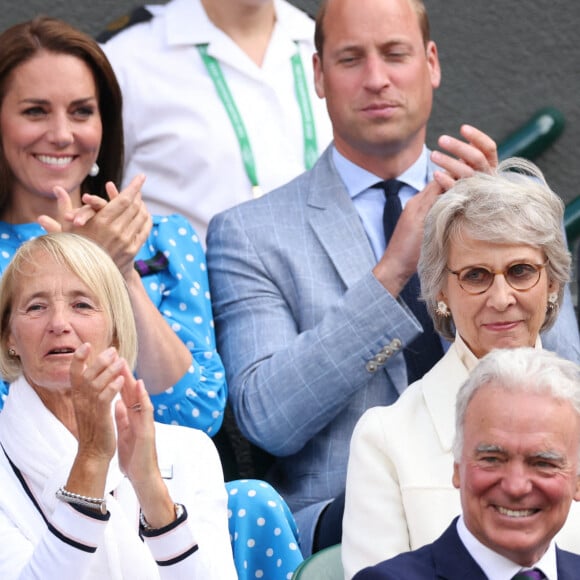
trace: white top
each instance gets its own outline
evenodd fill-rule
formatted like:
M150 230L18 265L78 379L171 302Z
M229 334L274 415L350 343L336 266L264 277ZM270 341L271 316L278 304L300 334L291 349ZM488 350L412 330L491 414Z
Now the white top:
M264 193L283 184L305 170L302 119L295 93L291 59L299 47L310 92L310 100L316 124L319 153L331 141L331 127L324 102L314 92L312 66L314 23L307 15L283 0L274 0L277 20L262 67L258 67L230 38L209 20L199 0L173 0L165 6L156 6L152 21L134 25L110 39L103 47L113 65L123 92L125 141L125 184L138 172L148 175L143 189L144 199L153 214L180 213L189 219L203 241L212 215L252 197L252 188L244 169L239 145L226 112L195 45L209 42L208 53L219 61L225 78L246 128L256 164L258 180Z
M111 463L107 478L107 501L108 517L90 517L54 497L56 490L65 484L77 450L77 441L61 422L46 408L32 388L22 378L13 383L0 418L0 477L1 482L0 507L0 576L3 580L48 578L52 579L121 580L132 578L143 580L232 580L236 577L227 524L227 495L217 451L208 436L199 430L156 423L156 440L159 465L172 499L186 507L187 518L161 535L141 540L138 534L139 504L129 480L121 474L115 457ZM46 520L34 505L9 462L8 457L20 471ZM174 560L174 564L158 566L156 562L168 562Z

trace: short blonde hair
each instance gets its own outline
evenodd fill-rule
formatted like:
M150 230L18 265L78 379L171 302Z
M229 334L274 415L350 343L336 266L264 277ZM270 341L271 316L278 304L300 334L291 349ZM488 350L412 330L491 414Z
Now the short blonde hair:
M119 353L133 369L137 355L137 334L133 311L124 279L110 256L99 246L87 238L72 233L56 233L42 236L24 243L18 250L6 270L0 281L0 373L5 380L12 383L23 373L20 358L8 355L8 343L14 299L26 266L37 262L44 255L49 257L58 265L74 274L91 289L108 318L113 342Z

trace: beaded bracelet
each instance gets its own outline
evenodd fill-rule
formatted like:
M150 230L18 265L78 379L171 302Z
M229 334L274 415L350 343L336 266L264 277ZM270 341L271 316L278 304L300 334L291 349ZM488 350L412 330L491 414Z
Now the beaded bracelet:
M55 494L58 499L67 503L80 506L99 511L101 514L106 515L107 511L106 498L93 498L70 492L63 487L60 487Z

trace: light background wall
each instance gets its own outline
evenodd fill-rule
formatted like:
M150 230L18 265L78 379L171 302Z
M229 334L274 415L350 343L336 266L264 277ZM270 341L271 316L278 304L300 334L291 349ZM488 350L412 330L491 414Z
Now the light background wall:
M456 135L460 122L469 122L486 131L500 142L531 117L534 112L547 105L556 107L563 112L567 120L565 132L555 145L537 160L553 188L568 202L580 194L580 50L578 46L580 7L578 0L426 0L432 23L432 34L438 45L443 68L443 83L436 95L435 109L430 127L428 143L433 146L437 136L444 132ZM42 13L66 19L88 33L95 34L111 21L136 5L134 0L3 0L0 15L0 29ZM317 0L295 0L295 4L313 14L318 4Z

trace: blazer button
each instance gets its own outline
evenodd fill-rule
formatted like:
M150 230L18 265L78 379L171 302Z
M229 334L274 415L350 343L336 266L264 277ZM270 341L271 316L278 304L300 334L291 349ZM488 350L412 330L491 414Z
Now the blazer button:
M384 365L388 357L383 354L378 354L375 358L376 362L381 365Z
M397 338L392 340L390 345L394 350L398 350L401 348L402 344L401 340Z
M386 357L391 357L393 353L393 349L389 346L385 346L382 350L382 351Z
M373 373L377 371L378 366L375 361L374 359L369 361L366 364L366 370L371 373Z

